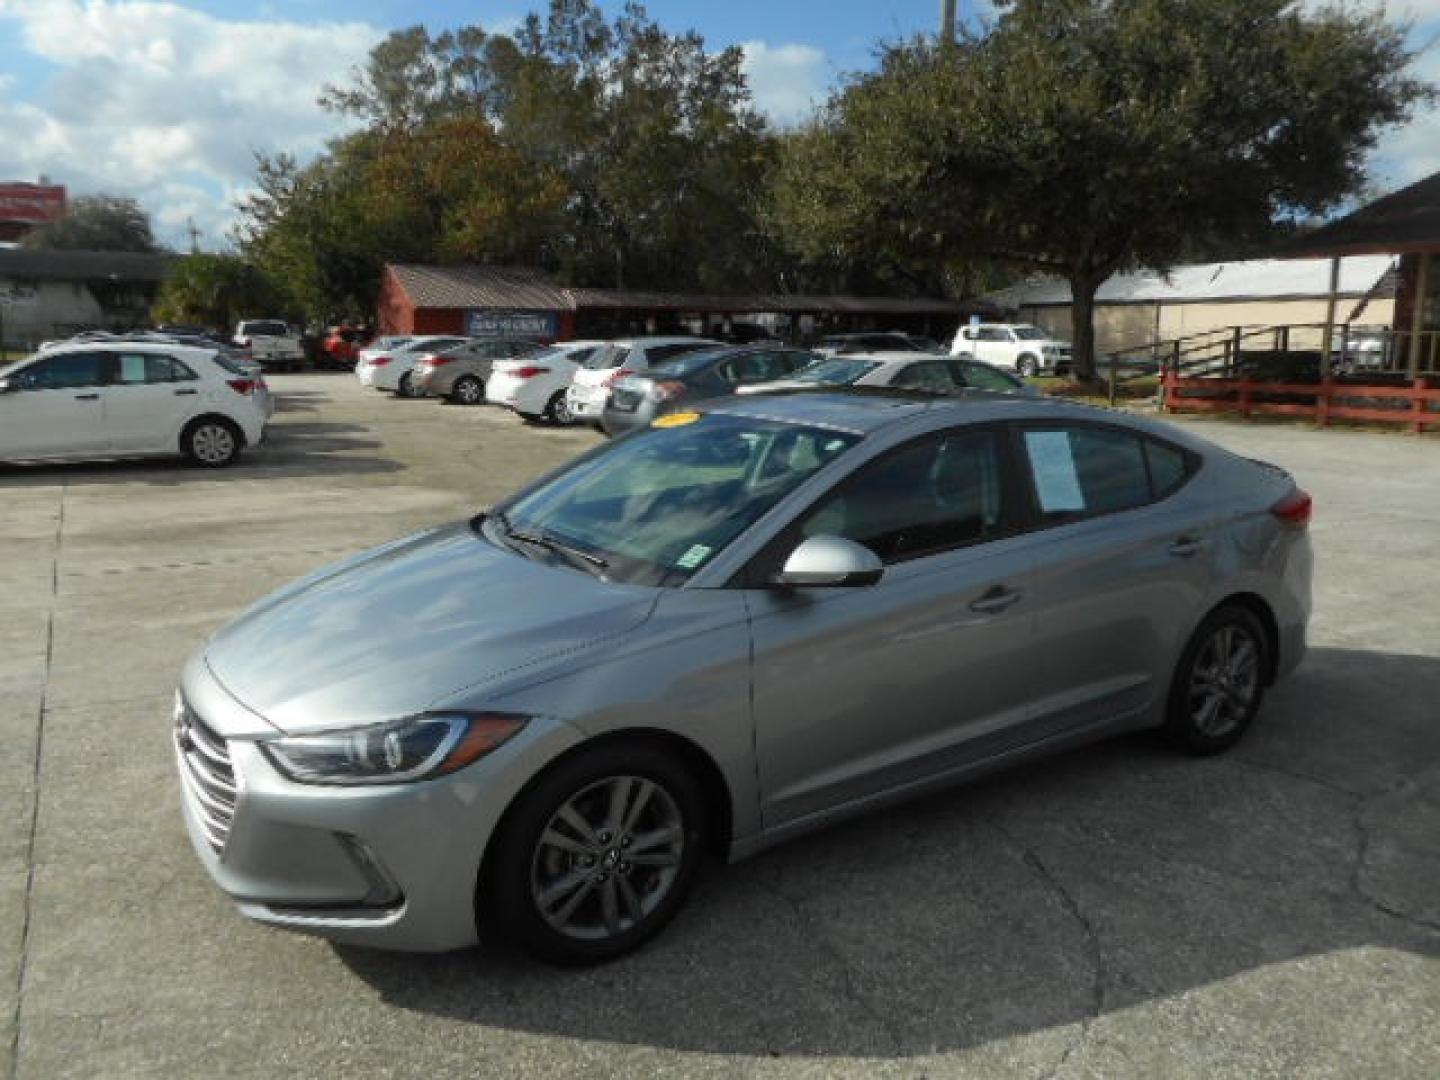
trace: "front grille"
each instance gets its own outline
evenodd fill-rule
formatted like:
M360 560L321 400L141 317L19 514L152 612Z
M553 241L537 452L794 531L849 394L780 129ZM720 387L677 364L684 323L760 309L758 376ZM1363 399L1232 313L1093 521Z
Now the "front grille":
M227 742L207 727L200 718L183 700L177 700L174 734L186 796L211 846L218 852L223 851L235 810L237 787Z

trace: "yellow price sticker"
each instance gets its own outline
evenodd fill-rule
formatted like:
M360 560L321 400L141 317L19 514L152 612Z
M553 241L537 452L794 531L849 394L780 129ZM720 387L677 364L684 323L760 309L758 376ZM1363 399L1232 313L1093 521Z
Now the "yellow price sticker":
M694 423L700 419L702 414L691 411L673 413L653 420L652 426L656 428L670 428L683 426Z

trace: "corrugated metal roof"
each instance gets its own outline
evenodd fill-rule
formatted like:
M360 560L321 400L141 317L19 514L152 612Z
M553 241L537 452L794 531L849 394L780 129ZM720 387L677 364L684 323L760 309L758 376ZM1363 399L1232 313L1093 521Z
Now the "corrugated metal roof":
M468 309L477 308L496 308L514 310L575 310L571 291L554 284L543 272L531 269L468 265L442 267L410 264L393 264L388 267L414 305L419 308Z
M1366 252L1402 253L1412 251L1440 252L1440 171L1328 224L1284 249L1283 253L1295 256L1333 255Z
M118 282L160 282L167 276L176 257L170 254L53 250L30 250L19 248L0 248L0 278L59 281L81 281L114 280Z
M689 312L817 312L868 314L957 314L973 306L945 299L929 299L767 294L744 296L562 287L538 270L481 266L440 267L400 264L388 267L414 305L419 308L537 310L619 309Z
M1201 264L1177 267L1165 275L1151 271L1114 276L1101 285L1096 298L1099 303L1236 301L1329 296L1331 259L1319 259L1270 259ZM1062 279L1048 278L987 294L983 300L1012 309L1028 306L1068 305L1071 301L1070 285ZM1342 258L1338 293L1343 296L1361 296L1370 292L1392 267L1388 254Z

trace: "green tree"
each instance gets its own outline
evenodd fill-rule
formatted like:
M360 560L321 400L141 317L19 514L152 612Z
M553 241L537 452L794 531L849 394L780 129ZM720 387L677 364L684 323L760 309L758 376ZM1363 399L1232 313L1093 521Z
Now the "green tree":
M102 195L76 197L70 204L64 217L34 229L21 240L21 247L31 249L148 252L157 252L149 217L134 199Z
M284 304L284 299L273 281L252 264L235 255L217 254L194 254L179 259L162 286L151 313L155 322L200 325L224 332L241 318L261 314L276 314Z
M247 256L293 287L310 311L330 317L367 310L385 261L478 261L542 266L577 284L736 290L770 283L756 213L771 148L770 134L750 103L737 48L709 53L698 34L669 35L634 4L609 21L591 0L552 0L546 16L532 15L514 35L494 35L474 26L434 36L419 27L393 33L341 85L327 87L321 104L359 119L364 126L307 167L287 158L261 159L256 194L244 202L236 239Z
M777 178L776 211L798 231L810 230L811 252L930 268L954 256L990 259L1065 276L1072 290L1076 366L1083 377L1094 377L1093 303L1099 284L1118 271L1143 266L1163 268L1198 250L1225 251L1262 244L1290 219L1333 209L1364 184L1364 161L1384 126L1401 122L1432 90L1409 75L1405 28L1350 8L1307 10L1291 0L1012 0L989 33L946 46L924 39L889 48L878 72L852 81L797 143L794 164Z

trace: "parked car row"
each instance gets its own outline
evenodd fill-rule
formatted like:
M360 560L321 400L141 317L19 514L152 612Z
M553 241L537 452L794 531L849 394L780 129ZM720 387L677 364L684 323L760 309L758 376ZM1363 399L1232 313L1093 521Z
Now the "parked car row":
M646 426L662 415L724 395L856 385L916 390L941 395L976 389L1037 394L1016 376L968 356L953 357L918 347L900 351L854 351L848 344L840 354L828 355L771 342L736 346L705 338L639 337L608 341L572 341L545 347L523 339L472 340L452 337L423 336L395 340L362 354L355 371L362 384L405 397L443 397L464 405L487 403L508 407L527 420L557 424L585 423L614 435ZM904 338L880 334L875 339Z

